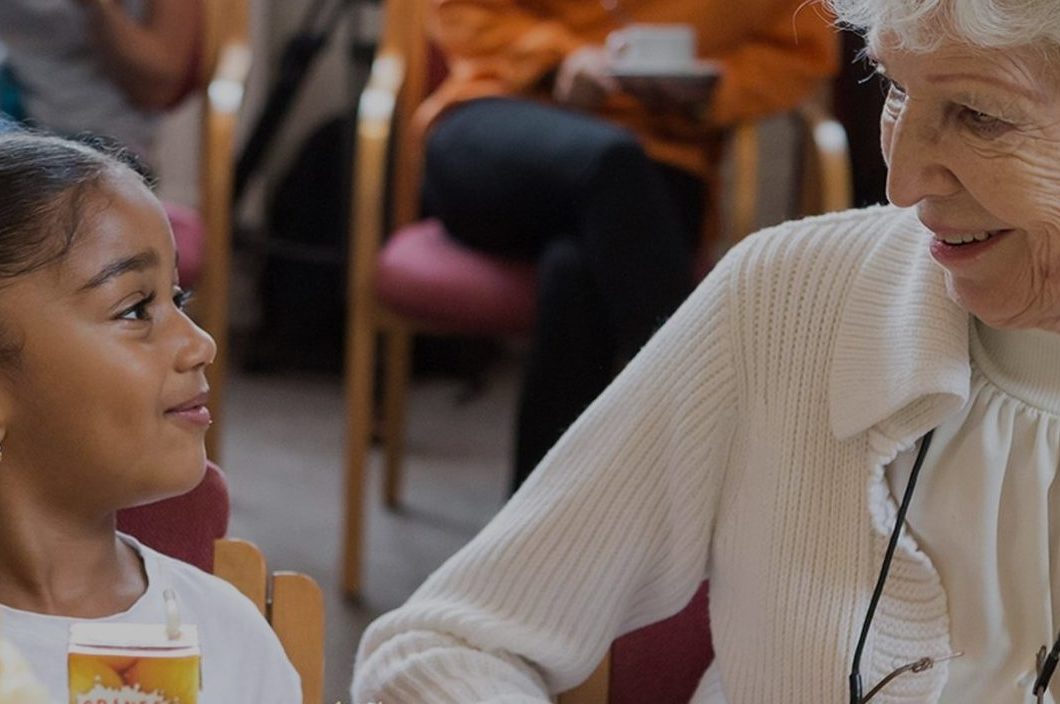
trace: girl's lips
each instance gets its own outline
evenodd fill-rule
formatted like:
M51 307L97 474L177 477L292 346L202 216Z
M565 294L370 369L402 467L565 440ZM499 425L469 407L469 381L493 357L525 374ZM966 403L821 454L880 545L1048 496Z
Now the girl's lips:
M166 412L167 416L172 417L196 426L205 427L209 427L212 422L209 409L204 405L184 407L178 409L174 409Z
M985 240L959 244L951 244L941 239L937 233L931 243L930 250L933 257L941 264L958 265L975 259L990 249L1013 231L1006 229L991 232L989 237Z
M212 423L210 412L206 404L208 397L208 392L203 392L185 402L166 411L165 415L188 423L196 426L207 427Z

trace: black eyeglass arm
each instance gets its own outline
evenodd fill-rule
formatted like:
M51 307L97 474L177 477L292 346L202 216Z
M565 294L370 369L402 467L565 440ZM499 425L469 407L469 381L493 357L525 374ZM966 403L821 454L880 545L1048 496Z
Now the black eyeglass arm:
M859 672L855 671L849 675L849 691L850 693L849 704L863 704L863 697L862 693L863 687L861 677ZM855 670L859 669L858 668L856 663Z
M1060 633L1057 638L1048 654L1042 663L1037 678L1034 684L1033 693L1036 697L1043 695L1047 688L1050 680L1060 660Z
M850 704L863 704L867 700L862 698L862 685L860 673L860 663L870 627L882 593L908 508L922 464L933 435L934 429L926 433L921 442L915 462L897 513L895 527L890 537L881 568L860 633L853 660L851 673L849 677Z

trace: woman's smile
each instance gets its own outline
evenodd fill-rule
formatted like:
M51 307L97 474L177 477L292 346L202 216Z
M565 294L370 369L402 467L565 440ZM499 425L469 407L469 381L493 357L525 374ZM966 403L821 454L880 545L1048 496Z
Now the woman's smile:
M996 248L1000 243L1015 231L1011 229L985 230L955 230L940 228L932 230L934 237L930 247L930 251L934 259L948 269L959 267L963 264L977 261Z

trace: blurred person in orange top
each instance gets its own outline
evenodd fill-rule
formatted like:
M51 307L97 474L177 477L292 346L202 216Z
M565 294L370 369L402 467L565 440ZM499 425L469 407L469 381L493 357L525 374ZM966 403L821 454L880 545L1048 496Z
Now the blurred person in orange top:
M553 443L692 289L693 250L700 239L709 185L716 177L720 140L727 127L793 107L814 94L837 67L838 40L825 9L799 0L749 0L740 4L711 0L431 0L430 32L448 61L449 75L416 115L426 133L424 200L426 212L440 218L454 238L475 249L539 262L539 318L527 363L518 413L513 488L517 488ZM657 56L672 52L674 24L695 38L691 56ZM632 63L622 52L642 34Z

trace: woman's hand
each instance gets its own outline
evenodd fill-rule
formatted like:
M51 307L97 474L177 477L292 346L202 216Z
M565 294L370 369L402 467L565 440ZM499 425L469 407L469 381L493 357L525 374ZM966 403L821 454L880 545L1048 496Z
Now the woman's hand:
M558 103L572 106L587 110L598 108L609 96L619 90L619 85L611 74L611 62L606 49L601 46L585 46L569 54L560 65L555 78L553 89L553 97Z

